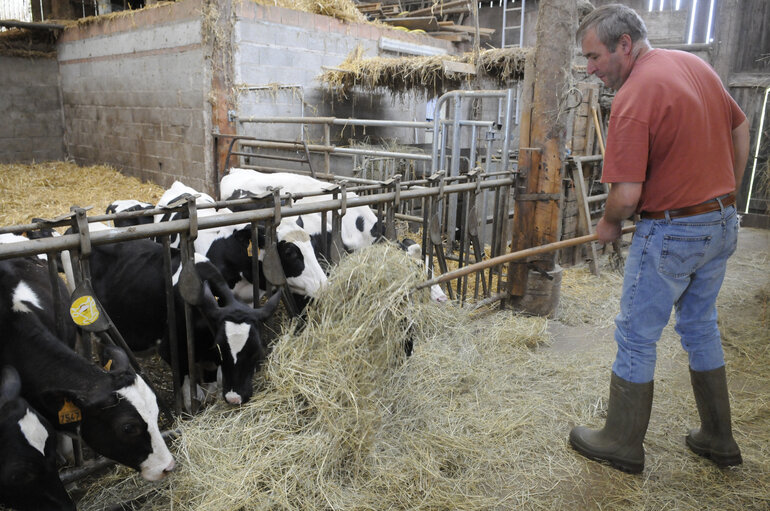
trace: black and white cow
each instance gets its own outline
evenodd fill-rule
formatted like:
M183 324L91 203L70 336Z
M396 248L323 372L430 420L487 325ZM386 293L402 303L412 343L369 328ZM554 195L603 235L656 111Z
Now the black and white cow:
M281 294L275 293L262 308L255 309L237 300L216 267L202 255L196 253L194 269L202 284L194 319L194 330L196 362L212 374L221 368L223 398L230 404L241 404L247 402L253 393L252 380L256 370L266 357L266 347L259 336L260 325L274 313ZM167 362L171 362L171 350L167 332L167 316L162 246L150 240L134 240L93 247L90 262L92 281L95 293L132 350L143 351L159 344L159 353ZM179 347L180 367L186 376L187 370L186 330L183 299L178 288L182 268L180 253L174 248L172 255L176 326Z
M266 192L268 187L281 187L281 193L314 193L327 191L331 184L306 176L287 172L275 173L262 173L249 169L233 168L220 180L220 197L225 200L237 195L239 190L257 195ZM345 249L350 252L370 245L383 239L383 226L372 209L367 206L348 207L342 219L341 238ZM318 218L308 218L312 215L305 215L294 221L302 224L304 229L313 236L321 232L321 214L311 216ZM297 204L332 200L331 193L297 199ZM357 198L356 193L346 192L347 198ZM331 222L331 216L327 215L327 222ZM331 224L326 227L331 233Z
M21 380L16 370L10 366L3 366L0 372L0 460L0 505L24 511L75 511L75 506L60 480L56 463L56 434L50 423L32 408L20 394Z
M113 362L108 371L79 356L52 331L52 319L53 301L49 285L39 285L47 271L46 265L34 258L26 257L0 261L0 322L3 326L3 335L0 339L0 364L11 364L20 374L23 397L58 430L74 435L79 434L93 450L111 459L135 469L147 480L159 480L174 468L175 463L159 431L157 398L154 393L129 365L127 356L122 350L112 347L105 348L105 353ZM61 414L68 410L71 421L63 419Z
M409 256L419 261L421 258L421 254L422 250L420 244L409 238L404 238L399 242L399 246L402 250L406 251ZM430 287L430 295L432 301L441 303L446 302L448 298L442 289L439 284L435 284ZM429 278L433 278L433 273L431 269L428 273ZM425 261L427 264L427 255Z
M152 204L132 199L127 199L123 200L116 200L106 207L106 214L114 214L126 212L143 211L153 210L156 207ZM134 216L136 217L116 219L113 221L114 227L124 227L136 225L150 224L154 222L153 216L147 215Z
M157 204L158 207L165 207L186 197L195 197L196 206L213 206L215 203L214 199L208 194L198 191L186 185L179 181L174 181L171 186L162 195ZM154 220L156 222L170 221L174 220L187 218L188 214L186 210L175 212L170 211L165 213L155 215ZM199 218L215 215L219 212L213 207L207 207L196 212ZM179 247L180 238L177 234L173 234L168 238L172 247ZM200 236L203 231L198 234Z
M251 227L247 224L238 224L211 229L200 230L194 244L196 252L206 256L221 272L231 289L235 289L239 299L246 302L253 302L253 272L249 250L251 238ZM300 228L288 221L280 223L277 229L277 250L289 290L300 297L313 298L326 283L327 277L314 254L309 236ZM185 196L195 196L197 205L212 205L216 202L208 195L176 181L163 195L159 201L158 206L165 206ZM223 208L218 209L206 208L198 211L199 217L232 213L231 209ZM156 221L172 220L187 217L186 212L156 215ZM261 232L257 236L259 249L265 248L265 234ZM266 282L264 275L259 273L259 288L265 290ZM261 249L259 254L260 261L264 255Z

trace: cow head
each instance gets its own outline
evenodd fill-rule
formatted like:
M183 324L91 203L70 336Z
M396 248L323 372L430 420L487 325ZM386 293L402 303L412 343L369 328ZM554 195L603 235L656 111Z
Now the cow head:
M213 240L204 255L219 269L231 290L242 278L253 283L253 274L251 257L249 255L249 248L251 241L251 227L238 228L231 226L220 228L217 236Z
M224 399L231 404L245 404L253 394L252 380L257 369L266 358L266 348L260 336L260 325L276 311L280 298L280 292L276 292L263 307L254 309L237 300L229 289L213 283L219 300L213 296L208 280L202 286L201 310L208 320L209 324L214 325L214 348L218 351L222 375L222 390Z
M46 403L62 408L65 399L75 405L81 412L80 434L85 442L98 453L141 472L142 478L152 481L161 479L174 468L175 463L160 433L158 425L158 406L155 394L130 366L127 355L118 347L106 347L104 358L112 361L105 370L107 378L94 379L95 383L85 392L73 392L69 390L49 390L44 397ZM103 371L95 366L93 371Z
M351 208L343 218L343 224L342 237L346 250L350 251L354 251L384 240L384 227L370 207L359 207Z
M149 211L156 207L152 204L131 199L126 200L117 200L108 205L105 211L107 215L126 212L145 211ZM114 219L112 224L116 227L126 227L140 225L150 224L154 221L153 216L146 215L144 216L137 216L128 218Z
M22 510L75 510L75 506L66 491L59 477L56 465L56 435L49 422L35 411L20 395L21 382L18 373L10 366L4 366L0 375L0 460L0 504Z
M321 267L316 256L310 237L306 231L300 227L293 221L284 221L279 226L277 233L279 241L277 248L282 268L286 277L286 281L291 292L313 298L326 284L328 280L326 274Z

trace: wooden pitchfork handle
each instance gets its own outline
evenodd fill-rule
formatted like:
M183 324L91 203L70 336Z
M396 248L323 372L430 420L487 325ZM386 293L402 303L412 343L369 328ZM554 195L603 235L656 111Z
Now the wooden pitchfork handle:
M533 247L510 253L501 255L493 258L469 265L459 269L448 272L430 280L418 284L414 289L421 289L452 280L471 273L509 262L582 244L599 240L596 233L551 243L537 247ZM627 234L635 231L636 225L625 226L621 231L621 234Z

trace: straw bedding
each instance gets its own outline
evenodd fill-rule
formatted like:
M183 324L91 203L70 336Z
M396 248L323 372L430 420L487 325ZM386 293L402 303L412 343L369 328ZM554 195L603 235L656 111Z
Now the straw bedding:
M425 278L415 262L393 247L377 246L344 259L331 276L327 295L309 308L307 326L299 331L286 323L266 366L256 379L253 401L237 409L217 403L191 419L179 421L180 435L171 446L179 464L177 471L161 483L149 484L125 468L115 468L89 488L78 504L80 510L111 509L120 502L133 501L123 509L165 509L236 510L282 509L645 510L764 510L770 508L770 412L768 408L768 302L770 298L770 232L744 228L737 252L731 259L719 302L720 324L724 337L736 438L743 451L744 465L723 471L685 449L683 437L689 427L697 426L697 414L688 379L687 361L670 324L659 343L654 405L646 441L646 468L642 476L627 475L576 455L567 445L568 430L575 424L601 425L605 412L613 348L611 319L616 312L620 277L605 265L599 278L580 268L564 269L560 320L520 317L508 311L469 310L428 302L426 295L409 293L413 283ZM52 196L72 192L54 179L38 177ZM13 200L7 184L8 166L0 166L4 201ZM408 338L414 341L414 354L406 358L402 347ZM28 174L43 174L54 166L28 166ZM31 203L17 200L18 208ZM19 214L25 219L38 213Z

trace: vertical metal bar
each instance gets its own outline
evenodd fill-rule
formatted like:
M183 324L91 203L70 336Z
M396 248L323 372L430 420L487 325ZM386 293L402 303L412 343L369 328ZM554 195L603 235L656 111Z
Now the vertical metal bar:
M251 255L252 283L252 307L257 309L259 302L260 295L259 293L260 289L259 270L260 261L259 263L259 226L257 222L253 222L250 224L251 248Z
M459 176L460 163L461 157L461 133L460 120L462 105L462 97L454 94L453 101L452 144L451 151L452 156L451 163L450 178ZM447 219L446 228L448 243L448 247L452 250L456 236L458 201L458 194L450 194L447 201Z
M469 218L471 198L472 192L469 191L464 193L463 222L462 239L459 257L459 268L469 264ZM468 275L462 277L462 290L457 290L461 297L461 303L464 303L467 297L468 279Z
M488 205L488 198L490 191L485 189L482 193L483 197L482 214L483 212L481 228L482 231L480 237L483 246L488 243L489 237L487 233ZM488 176L490 172L491 166L493 139L489 138L487 141L486 155L484 172Z
M469 158L469 167L468 171L473 170L476 166L477 137L477 126L473 125L471 128L471 136Z
M60 279L58 274L58 270L55 257L58 255L54 252L50 252L46 254L47 258L48 273L52 294L54 310L54 316L57 333L59 334L60 338L69 341L65 337L65 318L63 314L64 306L63 298L60 294L59 289L59 283Z
M500 170L504 171L508 170L509 164L509 151L511 135L511 122L513 98L513 88L506 90L506 105L504 123L504 136L502 150L501 166Z
M195 413L198 409L200 404L197 399L197 393L196 391L198 380L197 368L195 362L195 344L193 314L191 306L184 300L184 308L188 365L188 386L190 394L190 413ZM193 265L193 257L190 250L190 244L187 232L182 232L180 244L181 252L181 259L180 264L184 264L188 262Z
M508 0L501 0L502 10L502 18L501 41L501 48L505 48L506 44L506 36L507 10L507 6Z
M324 143L327 147L331 145L330 136L330 123L324 123ZM328 174L330 173L330 155L329 151L324 151L324 163L325 173Z
M167 327L169 346L171 359L172 381L174 396L174 407L176 415L181 413L183 405L182 394L182 380L180 371L179 348L176 312L174 292L172 278L171 250L168 236L162 236L163 254L167 317ZM183 261L180 259L180 268Z

